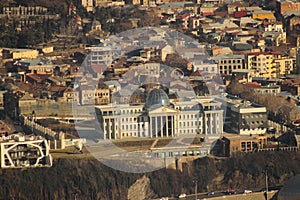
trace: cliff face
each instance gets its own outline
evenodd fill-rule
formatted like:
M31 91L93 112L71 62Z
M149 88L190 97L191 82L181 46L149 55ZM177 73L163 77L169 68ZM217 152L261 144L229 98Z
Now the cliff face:
M93 200L97 199L101 199L105 200L110 199L127 199L127 190L136 180L140 176L133 174L128 174L113 170L105 166L95 159L86 158L82 159L69 158L65 159L58 159L54 160L54 165L50 168L40 168L23 170L15 169L2 170L0 178L0 198L9 199L43 199L47 200L76 199L89 199Z
M143 177L139 179L129 188L128 193L128 200L142 200L154 198L156 196L152 189L151 190L150 179L144 175Z
M0 181L0 199L43 199L48 200L73 199L85 199L90 200L100 199L111 200L134 199L137 194L142 199L148 199L154 197L168 196L177 195L181 193L194 193L194 184L193 180L197 179L199 192L204 191L222 190L231 187L236 189L257 188L263 188L265 179L264 172L266 168L268 169L269 181L269 185L272 186L283 183L296 174L300 174L300 154L288 152L264 152L266 153L246 154L241 154L229 159L202 158L183 166L183 171L169 170L163 169L151 173L143 174L130 174L117 171L105 166L95 159L89 158L78 159L74 158L55 159L53 167L21 170L15 169L1 170Z

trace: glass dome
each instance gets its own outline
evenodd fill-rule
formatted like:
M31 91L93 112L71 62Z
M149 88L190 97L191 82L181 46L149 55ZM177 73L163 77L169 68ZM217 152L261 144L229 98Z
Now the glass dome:
M145 108L146 107L148 109L155 107L164 106L169 106L170 104L170 102L168 96L164 90L160 89L154 89L152 90L151 90L147 97L146 102Z

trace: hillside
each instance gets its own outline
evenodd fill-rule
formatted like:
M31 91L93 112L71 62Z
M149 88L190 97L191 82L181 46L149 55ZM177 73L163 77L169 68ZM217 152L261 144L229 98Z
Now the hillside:
M1 186L0 191L0 197L3 199L61 199L108 199L115 200L127 199L128 189L133 185L139 188L135 182L145 174L129 174L114 170L103 165L93 158L85 158L79 159L71 155L69 158L63 158L55 159L53 167L49 168L20 170L1 170L0 182ZM264 171L267 165L268 170L270 186L282 184L292 176L300 173L300 154L289 152L266 152L264 153L237 155L235 157L227 159L203 158L186 165L183 172L162 169L145 175L149 178L151 189L147 188L147 191L151 191L151 197L160 196L168 196L177 195L182 192L190 193L194 193L194 185L193 180L196 176L198 180L198 191L217 190L227 189L229 186L236 189L255 188L264 188ZM134 195L131 190L130 195ZM145 179L147 183L149 179Z

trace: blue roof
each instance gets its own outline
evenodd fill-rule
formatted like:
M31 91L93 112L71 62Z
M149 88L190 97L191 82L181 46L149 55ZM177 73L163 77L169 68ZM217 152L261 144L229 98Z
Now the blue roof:
M169 106L170 104L170 102L168 96L164 90L160 89L155 89L151 90L147 97L146 102L145 108L146 107L148 109L159 106Z

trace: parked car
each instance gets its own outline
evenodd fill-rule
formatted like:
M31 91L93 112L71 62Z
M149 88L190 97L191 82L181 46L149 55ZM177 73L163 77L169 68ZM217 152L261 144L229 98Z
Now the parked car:
M233 189L228 189L226 193L230 195L232 194L236 194L236 191Z
M179 198L185 198L186 196L186 194L181 194L180 193Z
M207 195L214 195L216 193L214 192L211 192L207 193Z
M244 190L244 194L248 194L252 193L252 190Z
M161 200L168 200L168 197L163 197L161 198L159 199Z

